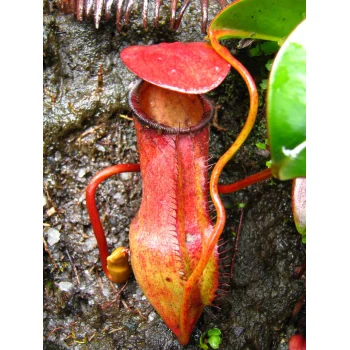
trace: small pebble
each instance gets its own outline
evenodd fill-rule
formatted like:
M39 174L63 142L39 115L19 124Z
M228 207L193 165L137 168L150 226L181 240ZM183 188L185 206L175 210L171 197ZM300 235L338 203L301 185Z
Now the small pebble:
M152 311L148 316L148 321L151 322L155 319L156 315L156 313Z
M47 230L47 241L50 246L51 246L57 243L60 239L60 233L57 229L53 228L51 228Z
M78 173L78 177L82 178L83 177L85 176L86 172L86 168L81 168L83 169L80 169Z
M233 326L233 331L236 336L238 337L244 332L244 328L242 327L235 326L234 328Z
M88 250L86 251L90 251L94 249L95 247L96 249L97 241L96 243L96 238L94 237L90 237L92 238L88 238L84 243L84 247Z
M53 207L52 207L46 211L46 213L49 217L55 214L56 213L56 209Z
M123 205L125 204L125 200L124 196L120 193L117 192L113 197L115 200L116 198L116 203L119 205Z
M105 152L105 147L99 144L95 144L95 148L99 151L101 152Z
M265 158L271 157L270 156L270 152L268 150L258 149L254 151L256 152L255 153Z
M87 258L87 262L92 265L96 264L98 260L98 256L94 256L93 254L88 254Z
M55 160L56 162L61 160L62 157L60 152L58 150L55 154Z
M130 180L132 178L132 174L130 173L121 173L120 175L120 179L123 181Z
M81 203L85 200L86 196L85 190L81 195L78 200L79 203Z
M70 292L74 287L74 285L70 282L60 282L58 285L61 290L65 292Z

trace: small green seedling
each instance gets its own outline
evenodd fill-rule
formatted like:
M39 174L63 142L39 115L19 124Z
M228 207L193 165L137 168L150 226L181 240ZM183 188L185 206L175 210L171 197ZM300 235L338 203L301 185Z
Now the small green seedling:
M268 142L268 138L267 140L266 138L264 143L260 142L258 142L256 143L256 147L260 149L265 150L267 149Z
M279 46L277 42L272 41L268 41L266 42L262 42L257 44L257 46L253 47L249 50L249 55L252 57L267 55L273 54L279 50Z
M270 73L274 59L272 59L268 60L268 61L265 65L266 68Z
M216 328L213 328L206 332L200 337L199 344L199 348L206 350L210 349L209 348L207 344L209 344L212 349L218 349L220 345L222 342L220 329Z
M263 79L261 83L259 84L261 89L263 90L261 91L263 91L267 90L268 84L268 79ZM268 72L270 72L272 67L273 59L269 59L265 65L266 68Z
M268 85L268 79L263 79L261 83L259 85L260 87L263 91L267 89Z
M241 202L242 203L237 203L237 207L240 209L242 209L247 205L245 203Z

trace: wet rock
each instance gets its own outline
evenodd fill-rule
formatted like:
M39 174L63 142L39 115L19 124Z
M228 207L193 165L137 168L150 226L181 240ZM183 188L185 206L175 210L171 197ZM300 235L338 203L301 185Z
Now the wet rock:
M242 327L235 326L234 328L233 326L233 331L236 336L238 337L244 332L244 328Z
M98 31L90 21L77 22L71 15L65 16L56 11L52 12L47 11L44 16L44 152L48 150L69 131L80 128L85 121L101 116L108 118L114 114L128 110L127 98L129 87L135 80L135 76L129 72L120 59L120 51L128 45L147 45L164 41L201 41L204 37L200 29L200 8L190 6L189 11L185 14L180 29L176 32L170 31L168 27L168 21L161 20L157 31L152 26L152 20L147 31L143 27L141 16L134 16L127 29L121 33L116 32L114 21L102 23ZM214 2L209 6L210 18L219 10L219 5ZM98 71L102 64L103 78L102 90L98 88ZM163 6L161 12L164 19L169 17L168 7Z

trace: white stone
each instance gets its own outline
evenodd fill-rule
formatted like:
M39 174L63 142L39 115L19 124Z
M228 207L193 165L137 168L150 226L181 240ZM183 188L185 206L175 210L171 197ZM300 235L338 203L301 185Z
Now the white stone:
M132 178L132 174L130 173L121 173L120 175L120 179L123 181L130 180Z
M70 282L60 282L58 285L61 290L65 292L70 292L74 287L74 285Z
M51 246L57 243L60 239L60 233L57 229L53 228L49 228L47 232L47 241L50 246Z
M152 311L148 316L148 321L151 322L155 319L156 315L156 313Z
M79 170L78 173L78 177L82 178L83 177L85 176L86 172L86 168L83 168Z

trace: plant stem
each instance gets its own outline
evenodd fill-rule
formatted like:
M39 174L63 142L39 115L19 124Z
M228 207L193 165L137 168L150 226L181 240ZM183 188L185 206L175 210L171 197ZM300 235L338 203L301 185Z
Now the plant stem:
M271 170L268 168L260 172L247 177L234 183L225 185L218 185L218 192L221 193L229 193L237 191L242 189L248 186L267 179L271 177L272 177L272 175Z

